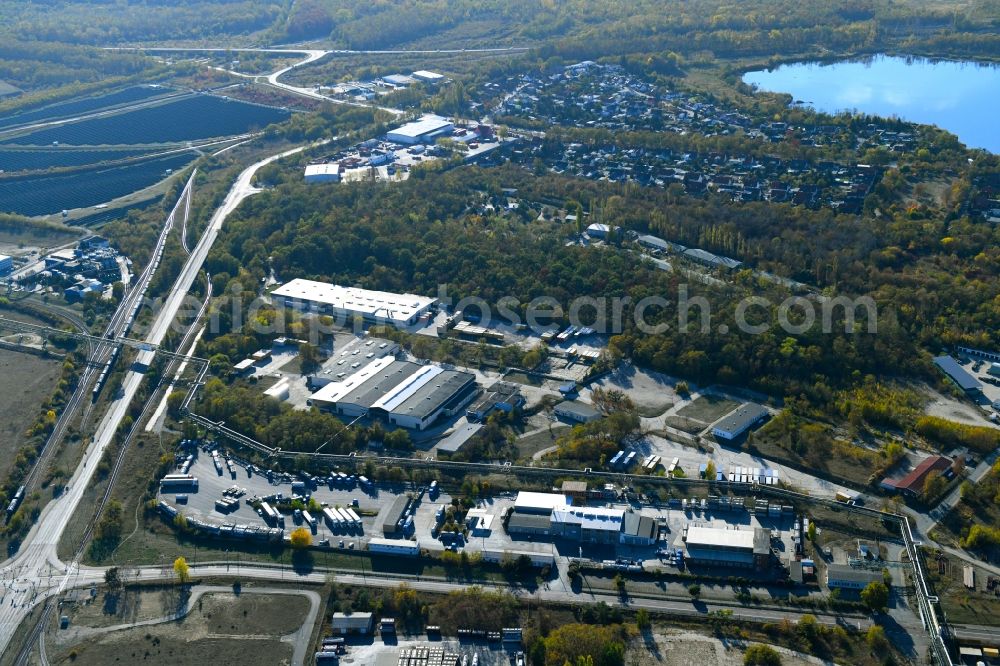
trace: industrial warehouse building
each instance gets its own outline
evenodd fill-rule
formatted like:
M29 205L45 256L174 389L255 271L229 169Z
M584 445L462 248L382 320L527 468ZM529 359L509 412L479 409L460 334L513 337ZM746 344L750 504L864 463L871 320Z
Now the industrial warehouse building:
M539 536L547 536L554 534L552 526L552 514L554 510L566 508L570 505L569 500L564 495L523 491L518 493L513 510L508 521L507 528L508 533L514 535Z
M407 326L416 323L420 316L430 311L436 302L435 298L409 294L400 294L349 287L302 279L295 279L273 291L271 296L285 306L333 316L338 322L348 322L357 316L371 323L390 323L397 326Z
M769 415L768 410L761 405L754 403L745 403L712 425L712 432L714 436L728 440L733 440L739 437L751 428L765 420Z
M499 410L508 413L520 408L525 404L525 399L520 393L519 385L511 382L498 382L487 389L485 395L470 406L466 413L467 418L471 421L482 421L494 410Z
M952 380L961 390L970 395L976 395L982 391L982 384L966 370L952 357L948 355L944 355L933 359L934 364Z
M590 544L612 545L622 543L637 545L650 545L656 541L658 530L655 518L616 508L581 506L573 506L571 500L565 495L550 493L520 492L508 521L507 530L509 534L516 535L557 537Z
M385 356L372 362L344 380L327 384L311 396L310 404L347 417L373 416L386 418L389 423L410 429L423 430L442 416L451 416L459 412L478 395L478 387L471 373L445 369L435 365L422 365Z
M851 589L860 590L865 588L870 583L883 581L883 575L881 571L857 568L842 564L830 564L827 569L827 587L838 589Z
M550 521L553 535L582 542L600 544L616 544L620 542L624 519L624 510L600 507L568 507L553 510Z
M410 499L404 495L398 495L388 507L380 516L381 520L383 535L387 538L391 538L402 535L401 525L404 519L405 514L410 505Z
M419 120L408 123L387 133L386 137L388 141L406 145L412 145L424 143L432 143L438 138L450 134L454 129L454 124L445 118L428 113Z
M656 518L632 511L624 513L624 521L621 539L621 543L631 545L650 546L655 544L658 536L658 527Z
M331 622L331 629L335 635L345 635L350 634L367 635L372 633L374 622L372 613L358 612L346 614L337 612L332 615Z
M339 182L341 179L340 168L339 164L311 164L306 166L304 174L305 182L310 183L320 183Z
M770 532L765 528L745 529L730 529L695 526L690 526L684 539L689 560L701 564L723 566L733 566L760 569L766 568L770 561Z
M587 423L597 420L601 417L601 413L597 410L588 404L575 401L564 401L554 406L553 411L556 416L569 421L577 423Z
M438 73L426 70L419 70L412 72L411 76L415 79L427 83L436 84L442 82L445 78L444 76Z
M943 456L937 455L931 455L923 460L903 478L896 481L889 479L884 480L881 484L883 488L895 490L914 497L921 495L924 491L924 486L928 477L933 473L942 473L953 465L953 461Z

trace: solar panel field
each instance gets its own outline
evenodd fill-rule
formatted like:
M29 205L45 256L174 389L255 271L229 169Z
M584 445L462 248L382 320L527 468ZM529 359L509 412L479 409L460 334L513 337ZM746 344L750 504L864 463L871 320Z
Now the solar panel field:
M141 101L173 92L170 88L147 86L135 86L107 94L76 99L8 115L0 113L0 128L4 128L62 118L74 117L82 114L95 112L103 109Z
M53 168L74 167L110 162L138 156L148 152L148 149L90 150L73 150L42 148L37 148L32 150L14 150L0 149L0 171L11 172L44 170Z
M51 214L64 210L93 206L127 195L155 184L167 176L167 171L183 168L198 156L193 152L186 152L121 166L90 169L69 174L26 178L0 178L0 211L32 216Z
M53 144L97 146L104 145L133 145L170 143L242 134L287 119L290 112L209 95L199 94L181 98L158 105L98 118L65 124L6 139L0 144L29 145L48 145Z

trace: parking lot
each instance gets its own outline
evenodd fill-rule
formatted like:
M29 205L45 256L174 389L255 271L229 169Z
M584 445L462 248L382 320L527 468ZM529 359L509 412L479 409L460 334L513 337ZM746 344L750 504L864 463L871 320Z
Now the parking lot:
M230 473L224 465L222 474L217 471L210 454L200 450L188 471L199 480L198 492L184 491L160 493L159 499L178 507L185 515L217 524L233 523L247 525L266 525L265 521L248 502L252 498L262 498L280 493L285 497L293 496L292 476L278 475L269 480L263 473L252 473L242 466L233 463L234 473ZM316 520L314 543L321 544L328 539L330 547L339 547L340 542L344 541L343 547L361 549L369 536L382 536L378 513L405 489L399 488L394 492L386 485L375 485L367 492L355 483L352 487L332 487L320 484L311 495L318 503L333 507L352 507L362 520L363 529L331 531L320 514L313 516ZM224 497L223 493L234 485L242 491L238 506L233 510L223 513L216 508L215 501ZM285 534L298 526L293 516L285 516ZM186 495L186 503L177 503L177 494Z
M990 373L992 361L976 357L968 357L967 361L958 357L959 364L981 383L983 399L979 401L987 416L996 412L1000 412L1000 375L995 375Z
M313 544L333 549L366 550L371 537L383 537L383 524L397 498L403 495L419 500L411 507L412 527L404 530L405 538L434 556L448 549L491 554L494 562L504 553L533 553L553 557L557 568L564 573L570 559L580 558L601 562L625 559L648 570L679 566L672 556L677 548L684 549L683 536L687 528L697 526L750 531L760 526L771 534L770 546L777 560L786 560L795 553L796 515L772 504L770 512L747 509L743 498L733 498L733 503L709 502L700 498L676 499L657 504L624 501L617 488L607 501L590 501L587 505L629 510L656 520L659 536L655 543L639 545L619 543L600 545L542 535L508 534L502 524L503 515L514 506L516 494L504 493L477 502L473 509L484 518L453 545L453 539L437 538L438 510L451 506L453 498L448 492L432 493L404 484L376 483L363 490L358 483L332 485L322 482L307 492L297 477L273 472L269 481L266 470L251 470L232 461L232 472L223 461L220 474L210 453L200 449L188 472L199 479L198 492L174 491L160 494L160 499L176 507L188 517L216 525L230 524L274 527L273 521L266 521L250 504L251 499L272 498L280 492L285 499L310 492L312 500L325 507L352 508L361 518L362 528L330 528L319 511L314 511ZM240 500L230 512L220 511L215 502L235 486ZM302 522L293 514L284 513L282 529L286 536ZM769 579L779 574L774 570L754 575ZM186 494L186 502L178 503L178 492ZM743 575L745 570L731 569L729 573Z

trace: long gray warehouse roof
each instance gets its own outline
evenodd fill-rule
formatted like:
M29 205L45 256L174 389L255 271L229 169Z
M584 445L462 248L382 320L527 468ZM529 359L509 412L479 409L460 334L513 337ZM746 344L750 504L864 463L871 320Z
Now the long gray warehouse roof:
M458 393L475 381L475 376L470 373L451 370L445 370L436 376L429 382L418 389L400 405L390 411L394 414L413 417L423 420L438 410L441 406L449 401Z
M967 371L952 357L948 355L933 358L933 362L957 384L963 391L974 391L982 388L981 383L977 380Z
M880 581L884 578L882 572L868 569L854 568L848 565L840 564L829 564L827 571L828 579L868 584L867 583Z
M369 408L397 386L406 380L422 366L406 361L394 361L384 369L360 385L345 396L339 402L358 405L365 408Z
M591 405L573 400L567 400L557 404L555 407L557 411L567 414L573 414L585 419L592 419L601 415L601 413Z
M458 428L448 436L439 442L437 449L439 452L454 453L460 450L470 438L474 436L484 425L480 423L467 423Z
M404 495L399 495L394 500L387 510L384 518L382 522L383 533L392 533L396 531L396 525L409 504L409 498Z
M766 408L753 402L742 405L732 412L721 419L713 425L713 429L720 429L732 433L741 433L760 420L767 416L768 412Z

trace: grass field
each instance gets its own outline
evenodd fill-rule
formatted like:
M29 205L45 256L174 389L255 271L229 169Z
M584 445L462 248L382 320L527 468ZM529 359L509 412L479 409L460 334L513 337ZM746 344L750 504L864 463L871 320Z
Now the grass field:
M640 416L646 418L654 418L659 416L675 405L672 401L652 402L638 402L637 400L636 405L637 411Z
M39 405L51 396L61 372L61 361L57 359L47 359L31 354L4 349L0 349L0 394L5 395L4 417L0 421L0 478L5 478L10 469L17 451L27 438L26 431L35 421L39 413ZM8 316L8 311L0 311L4 316Z
M535 433L519 439L515 442L519 455L522 460L529 460L537 452L555 445L556 441L560 435L569 430L569 426L563 425L554 425L551 429Z
M212 637L192 634L190 630L191 623L182 623L133 628L109 633L85 641L68 650L50 651L48 656L52 664L96 665L149 663L176 666L201 665L210 654L221 660L217 663L238 663L244 666L270 666L290 662L293 650L291 643L283 643L276 639L260 639L243 636ZM231 659L238 654L238 661Z
M544 384L544 379L535 375L531 375L521 372L511 372L502 377L506 381L510 381L531 386L540 386Z
M698 420L676 415L665 417L664 423L669 426L690 434L696 434L704 430L708 424Z
M309 607L309 600L302 596L253 594L249 592L238 595L222 593L214 593L203 597L191 619L203 622L210 633L225 634L239 633L252 635L280 637L297 631L306 617Z
M708 425L717 420L739 406L740 403L730 399L711 395L703 395L678 410L677 414L688 419L696 420Z

